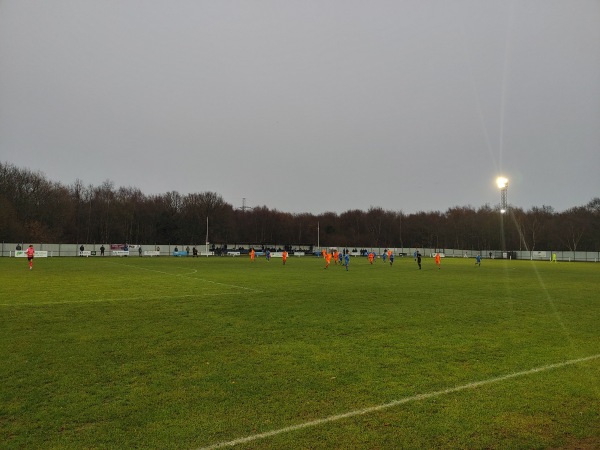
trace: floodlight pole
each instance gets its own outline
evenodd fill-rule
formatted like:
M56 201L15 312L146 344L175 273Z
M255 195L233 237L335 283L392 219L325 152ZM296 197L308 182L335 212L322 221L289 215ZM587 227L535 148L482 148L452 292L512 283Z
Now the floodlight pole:
M208 216L207 215L206 222L206 232L205 247L205 251L208 258L208 247L209 243L208 238L209 220Z
M320 249L320 225L318 220L317 229L317 248Z
M507 178L503 177L498 177L496 180L497 185L500 190L501 196L500 212L503 214L507 211L508 206L507 205L507 194L508 184L509 180Z
M500 219L501 236L502 246L502 255L504 258L504 254L506 251L506 246L504 232L504 215L507 211L507 199L508 179L504 177L498 177L496 181L497 185L500 190L501 197L500 214L501 212Z
M506 186L500 189L501 196L501 212L504 213L507 211L507 192L508 184L506 184Z

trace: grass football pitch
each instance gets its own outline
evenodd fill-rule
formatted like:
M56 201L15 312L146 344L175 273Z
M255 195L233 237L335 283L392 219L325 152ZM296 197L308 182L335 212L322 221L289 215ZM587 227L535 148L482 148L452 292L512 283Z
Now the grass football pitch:
M209 448L284 449L493 448L600 448L600 264L486 260L478 268L472 259L443 259L439 271L431 258L425 258L420 271L412 258L397 258L393 267L379 260L371 266L366 258L351 258L349 271L332 264L326 271L321 257L291 257L283 267L281 259L215 258L95 258L37 258L30 272L24 258L0 258L0 444L1 448L111 448L194 449Z

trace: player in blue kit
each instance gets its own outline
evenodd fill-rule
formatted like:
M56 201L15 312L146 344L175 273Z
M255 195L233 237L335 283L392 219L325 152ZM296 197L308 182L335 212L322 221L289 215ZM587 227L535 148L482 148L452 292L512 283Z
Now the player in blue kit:
M349 263L350 257L348 252L347 251L344 257L344 264L347 272L349 269Z

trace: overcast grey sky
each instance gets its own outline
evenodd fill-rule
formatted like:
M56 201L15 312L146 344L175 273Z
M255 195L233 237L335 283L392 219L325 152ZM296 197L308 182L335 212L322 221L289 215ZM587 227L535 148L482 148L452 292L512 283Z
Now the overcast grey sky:
M109 179L117 186L134 186L147 193L215 191L233 205L263 206L288 212L338 212L375 206L408 213L469 205L498 204L500 195L493 181L501 173L509 178L508 202L524 209L548 204L560 211L600 196L600 0L317 0L0 0L0 161L42 172L51 180L71 184L77 179L96 186Z

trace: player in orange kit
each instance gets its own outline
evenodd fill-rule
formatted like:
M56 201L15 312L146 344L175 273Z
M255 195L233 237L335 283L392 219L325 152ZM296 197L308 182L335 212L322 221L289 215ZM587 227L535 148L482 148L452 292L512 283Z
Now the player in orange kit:
M441 257L439 251L435 256L435 262L438 267L438 269L441 269Z
M374 260L374 256L375 256L373 252L369 252L368 257L370 265L371 264L373 264Z
M323 268L326 269L329 267L331 261L332 255L331 253L326 253L325 258L326 262L326 266Z
M284 250L282 253L282 259L283 265L285 265L287 260L288 255L287 251Z
M249 253L251 262L254 262L255 260L255 250L252 248Z

